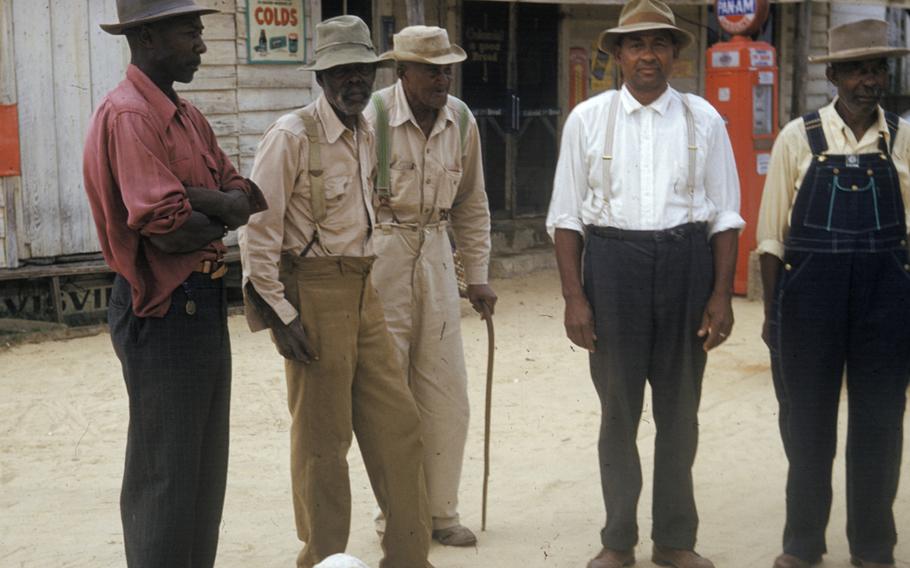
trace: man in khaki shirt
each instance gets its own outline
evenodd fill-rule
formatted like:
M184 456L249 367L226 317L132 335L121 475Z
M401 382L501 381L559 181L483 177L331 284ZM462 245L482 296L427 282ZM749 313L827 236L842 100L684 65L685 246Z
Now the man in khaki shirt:
M466 546L476 544L476 536L459 522L458 494L469 416L466 374L460 326L459 295L447 227L451 226L464 263L468 297L476 310L482 313L484 304L492 313L497 298L487 282L490 242L490 216L484 185L479 136L476 122L464 102L448 95L454 64L466 58L463 49L450 44L446 30L436 27L409 26L393 37L394 49L380 58L398 60L398 83L375 94L364 114L376 131L379 161L374 203L378 224L374 240L377 257L374 276L398 355L421 413L427 483L434 538L445 545ZM376 530L385 530L379 517Z
M346 455L355 432L378 502L387 519L381 568L429 567L430 518L427 506L418 410L394 353L378 297L371 281L372 258L370 237L374 220L371 202L371 176L375 163L372 131L360 113L369 101L377 60L366 25L355 16L342 16L317 24L316 61L305 68L314 71L324 93L313 103L281 118L263 135L251 175L273 205L267 212L254 216L240 236L249 322L252 330L270 329L279 352L286 358L288 401L291 416L291 461L293 498L298 537L306 543L297 560L298 567L307 568L336 553L344 552L349 534L351 499Z
M774 385L780 407L779 426L789 464L783 549L773 568L805 568L820 562L827 549L825 535L832 499L832 465L837 446L837 416L845 374L849 411L846 458L847 532L852 565L868 568L893 568L896 531L892 508L900 475L903 417L910 370L910 268L907 250L907 220L910 213L910 125L878 106L889 80L888 57L904 56L910 50L888 46L888 23L880 20L863 20L830 29L828 54L809 61L828 64L826 76L837 88L838 96L831 104L786 125L774 145L757 228L767 315L762 335L770 349Z

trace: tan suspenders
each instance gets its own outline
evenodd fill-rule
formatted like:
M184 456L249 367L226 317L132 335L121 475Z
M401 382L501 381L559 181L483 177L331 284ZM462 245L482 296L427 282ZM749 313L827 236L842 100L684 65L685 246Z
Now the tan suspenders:
M611 171L615 133L616 118L620 103L620 91L617 91L612 97L609 109L605 135L603 159L602 192L603 203L600 215L602 217L606 213L608 222L613 219L610 203L610 195L612 186ZM687 133L688 163L687 189L689 200L688 222L693 222L694 199L697 158L696 133L694 118L687 94L681 94L686 120Z
M313 235L300 256L306 256L313 246L321 241L320 236L321 223L326 219L326 207L322 161L321 156L321 144L318 126L314 116L306 113L301 109L294 112L303 120L308 143L308 173L310 185L311 201L311 206L315 230Z

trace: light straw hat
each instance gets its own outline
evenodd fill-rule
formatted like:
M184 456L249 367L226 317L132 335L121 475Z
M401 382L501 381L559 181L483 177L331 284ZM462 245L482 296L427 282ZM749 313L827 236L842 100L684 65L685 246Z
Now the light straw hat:
M888 25L886 21L875 19L866 19L830 28L828 32L828 54L821 56L811 56L807 59L812 63L829 63L904 56L910 53L910 49L892 46L888 45Z
M100 24L101 29L111 34L119 35L129 28L174 17L195 14L203 15L220 12L218 10L199 6L192 0L116 0L119 23L107 24Z
M380 57L384 60L407 61L438 65L444 65L462 62L468 57L462 48L450 43L446 30L435 26L414 25L405 28L393 36L393 49L384 53Z
M676 26L675 16L670 8L664 3L658 0L633 0L624 6L620 14L618 27L605 30L600 34L597 45L603 52L610 52L623 35L633 33L658 30L667 30L673 35L678 46L682 49L694 41L694 37L691 33Z
M316 25L315 53L314 60L307 65L300 67L301 70L320 71L342 65L364 63L376 63L380 61L374 50L368 27L360 18L352 15L343 15L325 20Z

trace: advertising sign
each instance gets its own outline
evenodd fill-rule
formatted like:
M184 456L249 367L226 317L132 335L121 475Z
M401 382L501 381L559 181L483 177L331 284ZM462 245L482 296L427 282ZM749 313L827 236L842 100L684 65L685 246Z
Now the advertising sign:
M247 9L247 34L248 62L252 64L266 63L271 64L302 64L306 61L305 44L304 0L248 0Z
M723 30L732 35L751 35L759 32L767 19L769 10L769 0L716 0L715 9L719 25Z
M571 47L569 54L569 107L570 109L586 99L588 95L588 50L582 47Z

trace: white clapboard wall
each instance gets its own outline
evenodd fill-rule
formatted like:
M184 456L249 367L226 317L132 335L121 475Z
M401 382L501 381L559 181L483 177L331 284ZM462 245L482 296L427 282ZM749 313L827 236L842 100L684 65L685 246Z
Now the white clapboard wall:
M20 128L22 170L20 191L15 206L17 255L0 256L0 268L11 268L28 261L100 251L82 181L82 146L92 111L108 91L123 78L129 56L125 38L105 34L97 24L117 21L115 0L0 0L0 12L12 13L11 40L5 41L0 33L0 57L13 57ZM249 173L258 140L265 128L282 114L313 100L313 73L298 71L294 65L247 65L246 28L246 0L196 0L222 12L203 17L207 47L202 66L191 85L178 85L178 90L208 117L222 146L244 175ZM307 55L312 53L312 29L320 15L319 0L305 0Z

